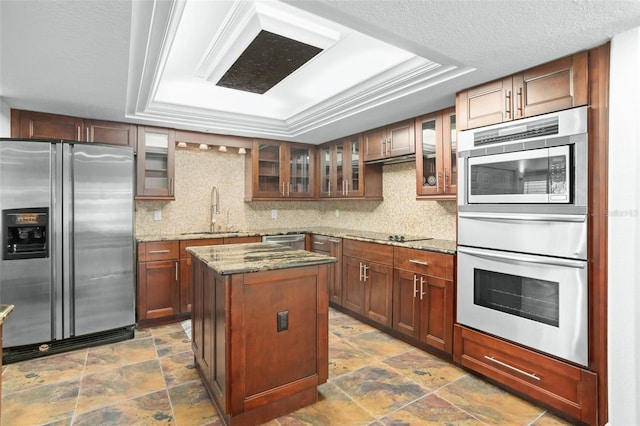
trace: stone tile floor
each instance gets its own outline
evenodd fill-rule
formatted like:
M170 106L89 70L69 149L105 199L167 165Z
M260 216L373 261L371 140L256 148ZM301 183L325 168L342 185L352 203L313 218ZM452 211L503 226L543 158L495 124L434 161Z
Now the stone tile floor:
M217 425L222 423L194 368L188 331L190 325L180 323L136 331L136 337L131 340L3 366L1 425ZM331 308L329 326L329 381L319 387L320 396L317 403L269 422L268 426L303 425L425 425L436 424L459 425L565 425L569 424L544 410L483 381L470 373L391 337Z

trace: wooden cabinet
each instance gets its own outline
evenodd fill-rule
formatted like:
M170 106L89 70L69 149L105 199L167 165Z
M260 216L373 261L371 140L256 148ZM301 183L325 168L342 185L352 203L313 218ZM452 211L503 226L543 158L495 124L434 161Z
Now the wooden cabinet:
M398 247L394 247L393 327L393 328L410 337L448 354L452 355L453 345L454 297L454 257L450 255Z
M323 254L337 258L338 262L329 265L329 278L328 283L329 301L342 306L342 239L338 238L321 235L311 235L311 251Z
M587 424L597 425L597 375L592 372L527 349L456 324L455 329L454 361L461 365L500 383L528 397L541 402Z
M364 161L370 161L381 160L404 155L415 153L415 141L414 120L410 119L368 131L364 133Z
M92 142L135 147L136 143L136 126L130 124L98 120L93 120L55 114L44 113L20 110L12 110L12 126L11 133L13 138L54 139Z
M192 321L192 343L195 365L225 424L230 425L261 424L317 401L317 386L328 381L328 359L327 266L323 265L231 275L220 275L198 259L193 260L194 307ZM287 318L285 327L275 319L280 316Z
M544 64L516 74L459 92L456 99L456 107L459 131L518 119L588 104L588 52L583 52Z
M163 241L161 242L144 242L138 244L138 277L137 300L137 312L138 322L143 324L147 321L176 315L180 314L179 260L179 241Z
M318 192L320 198L326 199L331 198L341 199L352 198L382 199L382 165L365 165L362 153L362 135L354 135L349 137L321 145L319 149L320 188Z
M138 131L137 168L137 190L135 198L139 200L174 200L175 154L175 131L171 129L139 126Z
M455 199L457 191L457 137L455 108L449 108L444 110L422 116L415 119L416 145L416 191L418 198L441 199Z
M342 306L352 311L388 327L392 326L393 253L393 247L388 245L371 243L353 240L343 240L343 255Z
M275 141L261 140L254 140L251 156L247 156L245 196L247 200L291 200L314 199L314 178L315 146Z

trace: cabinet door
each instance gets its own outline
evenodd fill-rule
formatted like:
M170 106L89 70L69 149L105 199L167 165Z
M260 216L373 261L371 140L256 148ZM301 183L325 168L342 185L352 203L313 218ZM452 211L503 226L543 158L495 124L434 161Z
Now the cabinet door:
M417 195L422 196L434 196L442 193L442 173L443 167L442 138L442 125L441 114L435 113L423 116L416 119L416 132L417 136L416 157L416 183Z
M365 288L362 280L362 262L360 259L349 257L343 257L342 304L345 308L357 313L364 314L364 309Z
M335 196L336 188L336 176L337 162L335 149L336 149L335 143L331 143L320 146L319 151L320 182L319 196L324 198Z
M50 139L57 139L75 141L79 141L83 139L83 121L79 118L61 115L35 112L18 110L12 110L12 114L15 118L12 117L13 124L18 124L17 127L12 128L12 137L21 138Z
M389 327L392 327L392 299L393 271L392 267L375 263L363 262L363 269L365 293L364 314L371 319Z
M424 292L422 301L420 326L420 340L428 345L452 355L453 351L453 320L454 290L453 281L443 279L429 276L420 276L422 285L420 290Z
M170 129L155 128L139 126L138 131L137 172L137 192L136 199L155 199L170 200L174 199L174 175L175 131Z
M455 108L450 108L442 111L442 137L441 154L443 172L442 187L443 194L455 196L457 192L457 140L456 117Z
M313 197L314 193L314 162L315 152L313 147L293 144L288 144L286 153L288 164L287 176L286 197L297 198L308 198Z
M514 110L515 118L523 118L560 110L587 104L588 99L587 92L588 87L587 76L587 52L578 54L541 65L514 76Z
M419 287L418 276L414 272L395 268L394 273L393 296L393 328L406 335L418 339L419 337L420 309Z
M384 158L386 154L387 144L387 127L382 127L365 132L363 136L363 143L364 161L378 160Z
M254 141L254 148L252 152L254 173L252 185L253 191L253 198L282 198L286 194L285 189L286 182L282 179L284 158L283 148L281 143L269 141L261 141Z
M343 190L342 194L347 197L361 197L365 195L364 188L365 184L362 171L364 167L364 162L361 153L361 149L362 143L360 135L354 135L342 141L341 145L343 150L344 162L344 182L341 187Z
M139 264L138 279L138 320L159 318L178 314L180 310L178 276L178 271L179 265L177 260L170 260L166 261L144 262Z
M513 120L514 117L512 103L513 94L512 81L512 77L502 78L458 93L456 101L457 105L456 109L458 113L458 124L459 130L474 128L503 122Z
M387 127L387 131L388 135L387 142L386 157L392 157L411 154L415 153L415 141L414 120L412 119L393 124Z
M115 145L128 146L135 147L137 138L136 130L136 126L124 123L94 120L84 120L84 141L93 142Z

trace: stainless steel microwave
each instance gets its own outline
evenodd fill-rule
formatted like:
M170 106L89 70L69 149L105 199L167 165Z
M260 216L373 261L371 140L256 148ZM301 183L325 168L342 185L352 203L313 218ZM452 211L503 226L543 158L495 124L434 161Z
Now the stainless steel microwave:
M587 207L587 107L580 107L508 123L460 132L458 152L458 197L459 211L522 213L552 213L585 214Z

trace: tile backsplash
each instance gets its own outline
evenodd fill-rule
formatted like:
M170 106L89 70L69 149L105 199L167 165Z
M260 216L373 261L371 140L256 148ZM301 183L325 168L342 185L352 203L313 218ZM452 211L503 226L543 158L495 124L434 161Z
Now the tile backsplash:
M418 201L415 197L415 163L411 162L383 166L383 201L298 201L244 202L245 158L232 147L225 154L214 149L203 151L191 147L176 150L175 161L175 201L136 201L136 235L167 234L209 231L212 217L216 220L215 226L224 229L231 224L235 230L289 227L327 226L361 230L371 230L399 234L417 234L442 239L455 240L456 207L455 201ZM214 186L218 187L220 203L220 214L211 215L211 193ZM160 210L161 220L155 220L153 213ZM274 211L278 218L272 218Z

